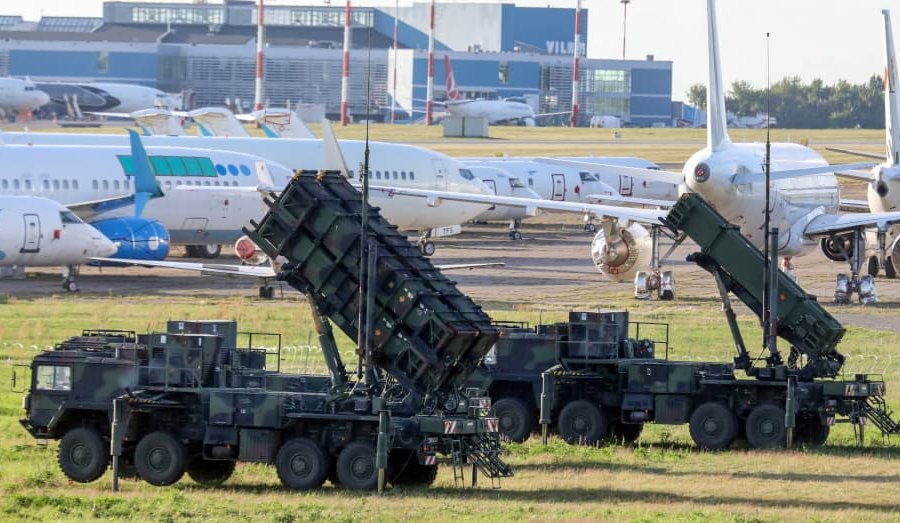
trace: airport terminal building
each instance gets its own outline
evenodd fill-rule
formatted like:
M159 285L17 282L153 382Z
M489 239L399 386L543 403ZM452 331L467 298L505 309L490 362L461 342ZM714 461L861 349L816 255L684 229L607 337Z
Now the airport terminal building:
M218 105L238 98L246 110L252 102L254 93L257 7L254 1L228 0L219 4L105 1L103 18L44 17L38 22L27 22L16 16L0 16L0 75L27 76L36 81L98 81L136 83L172 92L190 92L193 106ZM444 54L451 59L457 86L463 95L472 98L524 97L541 114L570 110L571 102L574 9L524 7L495 3L436 4L435 101L445 99ZM350 111L353 118L387 119L390 111L396 59L396 105L402 120L420 120L426 96L429 2L414 3L399 10L398 53L392 52L395 12L392 1L387 7L358 7L351 11ZM266 5L265 98L272 107L297 102L323 106L327 115L337 115L340 104L344 7L336 2L333 6ZM672 61L583 59L581 89L582 125L594 115L614 115L635 126L671 125ZM586 47L587 11L583 15L582 56Z

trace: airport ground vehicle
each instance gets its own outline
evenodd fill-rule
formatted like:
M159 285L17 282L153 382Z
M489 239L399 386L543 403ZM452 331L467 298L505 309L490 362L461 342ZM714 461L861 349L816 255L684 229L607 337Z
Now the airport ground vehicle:
M368 227L369 256L360 257L360 194L337 173L318 177L306 173L293 178L255 230L246 232L271 258L286 257L282 279L308 296L329 375L289 374L265 369L266 353L253 348L254 334L240 348L234 322L170 321L166 332L135 336L132 332L87 331L34 358L24 426L37 438L60 439L59 463L64 473L74 481L93 481L106 471L110 445L115 463L133 464L138 476L156 486L178 482L184 472L201 483L219 483L230 475L236 461L271 463L286 487L303 490L320 487L327 478L349 489L380 490L385 483L430 484L437 471L438 455L453 466L457 480L471 467L473 484L479 472L495 481L512 473L501 459L496 419L488 416L489 400L464 389L464 380L500 334L485 313L463 294L371 207ZM332 322L354 341L360 332L366 337L355 372L346 371L331 329ZM359 264L368 263L367 328L359 330Z
M867 419L884 432L897 433L898 427L883 406L884 384L879 376L857 375L848 380L837 379L845 358L835 348L845 332L841 325L784 273L778 273L778 335L791 344L791 354L785 363L774 345L763 362L750 359L730 305L729 292L736 296L758 315L762 311L764 255L697 195L684 195L663 221L675 233L686 233L702 250L690 257L716 278L738 354L732 363L686 362L657 359L659 342L641 338L641 324L631 324L634 338L629 337L628 312L570 313L569 322L508 329L485 359L485 366L469 380L490 394L503 436L516 441L525 440L540 423L545 436L552 428L567 442L593 444L606 440L633 441L639 437L644 423L688 424L695 443L705 449L723 449L742 436L751 447L772 448L798 442L821 445L827 438L831 424L838 421L852 422L860 438ZM740 380L734 370L744 370L748 377Z

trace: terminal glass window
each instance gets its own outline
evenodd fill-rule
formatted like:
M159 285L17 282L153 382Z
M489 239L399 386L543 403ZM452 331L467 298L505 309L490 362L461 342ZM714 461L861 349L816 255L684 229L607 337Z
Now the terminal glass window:
M508 84L510 79L510 67L509 62L499 62L499 71L498 78L500 84Z
M132 10L132 21L136 23L162 23L203 24L222 24L224 20L224 8L215 6L179 7L167 7L135 6Z
M585 89L588 92L601 93L630 93L630 75L628 71L619 70L593 69L587 71L585 75Z
M107 73L109 70L109 51L101 51L98 53L97 68L97 73Z
M36 389L40 390L61 391L67 391L71 390L71 369L66 366L58 366L42 365L37 367L36 378Z

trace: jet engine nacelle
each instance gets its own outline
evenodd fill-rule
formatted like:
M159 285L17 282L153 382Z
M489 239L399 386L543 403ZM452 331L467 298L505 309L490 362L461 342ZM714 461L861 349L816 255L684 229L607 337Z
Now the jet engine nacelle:
M235 253L244 264L257 266L258 265L263 265L269 261L268 257L248 236L244 235L237 240L234 245Z
M592 258L597 270L613 281L632 281L639 270L647 270L651 261L652 251L652 239L648 229L638 224L633 224L625 229L615 226L610 229L602 225L592 241ZM611 231L607 237L607 228Z
M158 221L140 217L118 217L91 222L91 225L102 233L119 248L113 257L132 260L164 260L169 252L170 241L168 232L162 224Z
M847 261L847 259L841 250L841 245L845 249L848 255L852 256L853 252L853 239L852 235L845 235L841 236L835 236L834 241L831 237L822 238L821 243L821 249L826 258L832 261L842 262Z

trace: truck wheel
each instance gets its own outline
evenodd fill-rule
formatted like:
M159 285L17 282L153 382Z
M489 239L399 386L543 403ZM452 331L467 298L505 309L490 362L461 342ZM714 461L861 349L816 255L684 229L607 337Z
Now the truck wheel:
M819 446L824 445L827 440L830 433L830 427L816 418L798 419L795 430L795 435L794 439L798 443L810 446Z
M640 436L643 429L643 423L631 424L625 424L618 420L610 423L609 436L614 443L622 445L632 445Z
M104 445L102 438L96 430L88 428L77 428L69 431L64 435L59 445L58 460L59 467L66 477L75 482L86 483L96 480L105 472L108 462L108 445Z
M201 456L196 456L188 462L186 472L192 480L201 485L208 486L218 486L228 480L235 470L235 462L228 460L209 460L205 459Z
M310 439L300 437L292 439L283 445L279 450L276 457L276 469L281 482L288 488L299 490L307 490L321 487L325 480L330 467L329 460L322 448Z
M376 465L375 447L367 442L357 441L349 444L339 454L337 462L337 475L342 486L351 490L363 490L374 491L377 486L378 471Z
M531 410L525 402L518 398L512 397L507 397L499 400L493 404L494 415L499 419L499 431L501 436L511 441L519 443L525 441L529 436L532 430L534 423L534 417Z
M727 448L733 441L737 432L737 423L734 415L724 404L717 402L707 402L698 407L691 416L689 424L690 433L695 444L702 449L711 450L719 450Z
M187 453L184 445L171 434L162 430L145 435L137 445L135 452L135 466L141 479L153 485L160 486L165 486L173 484L180 480L184 473Z
M560 435L567 443L592 445L598 443L607 435L607 421L604 412L592 403L586 400L576 400L569 403L562 409L557 422Z
M785 413L784 408L769 404L764 404L756 407L752 410L746 421L746 433L748 442L751 447L765 449L784 447L786 442Z

